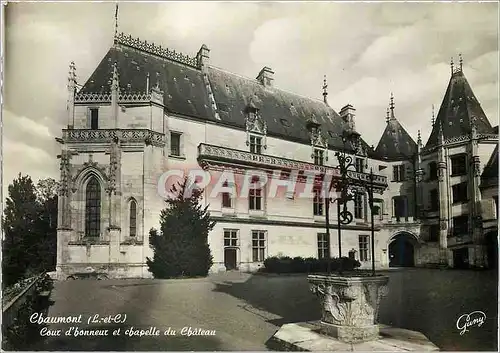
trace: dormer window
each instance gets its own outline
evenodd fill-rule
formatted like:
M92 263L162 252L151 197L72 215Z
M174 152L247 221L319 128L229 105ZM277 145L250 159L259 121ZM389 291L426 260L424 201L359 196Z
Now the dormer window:
M324 151L323 149L315 148L314 151L314 164L316 165L323 166L324 164Z
M250 152L256 154L262 154L262 137L251 135L250 138Z
M306 122L306 126L309 132L310 137L311 141L312 151L311 157L316 165L324 165L325 161L328 161L327 149L328 145L328 141L323 135L319 124L314 115Z
M246 143L250 148L250 152L257 154L262 154L262 149L266 149L267 124L261 116L259 110L256 106L252 98L250 98L249 102L245 110L245 122L247 135L247 139Z

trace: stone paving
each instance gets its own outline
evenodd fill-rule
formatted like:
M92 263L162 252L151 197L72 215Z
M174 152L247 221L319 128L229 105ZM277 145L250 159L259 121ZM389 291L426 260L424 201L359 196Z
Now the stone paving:
M51 337L33 347L34 350L63 350L138 351L247 350L267 350L266 342L282 324L319 319L319 305L310 292L304 275L282 276L264 276L229 272L211 276L205 279L165 280L143 280L73 281L57 282L52 297L55 302L48 315L55 316L81 315L85 318L93 314L106 315L121 313L127 314L126 322L118 324L101 323L89 326L85 323L79 324L53 324L50 329L66 329L70 326L78 326L84 329L110 329L108 337ZM495 272L482 272L447 270L407 269L399 271L390 272L389 295L381 304L381 322L389 325L422 332L442 350L496 350L497 334L497 280ZM459 316L477 310L483 311L487 316L483 327L472 327L462 336L455 325ZM144 330L154 326L161 331L160 336L132 337L124 335L124 331L131 327ZM195 336L188 337L180 334L183 327L200 328L206 330L216 330L215 335ZM169 328L176 331L176 336L163 336L163 332ZM121 327L121 335L113 337L111 331Z

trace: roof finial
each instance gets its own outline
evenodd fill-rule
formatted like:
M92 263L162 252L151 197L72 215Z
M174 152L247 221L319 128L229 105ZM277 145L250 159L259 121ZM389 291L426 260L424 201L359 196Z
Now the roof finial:
M453 57L451 57L450 66L451 64L451 73L453 76L454 70L454 64Z
M391 93L390 104L390 108L391 114L390 118L393 119L395 118L394 113L394 96L392 92Z
M434 107L434 103L432 106L432 114L431 123L433 127L435 123L435 116Z
M328 96L327 88L328 88L326 75L324 75L323 85L322 89L323 87L323 91L324 103L327 104L328 104L327 101L327 94Z
M442 123L439 123L438 138L438 143L441 145L444 141L443 127Z
M116 2L115 11L115 24L114 35L114 39L115 43L117 41L118 29L118 14L119 4L120 3Z
M460 72L462 72L463 64L463 60L461 52L459 55L459 66Z
M420 146L422 143L421 136L421 132L422 131L418 130L417 140L417 144Z
M117 67L117 63L115 62L113 65L112 83L111 90L114 91L114 90L118 91L119 89L119 80Z
M76 83L76 69L74 61L71 61L70 66L69 64L68 81L68 86L73 85Z
M156 74L156 81L155 90L160 91L159 81L160 79L160 74L158 71Z
M386 115L386 123L389 123L390 117L390 110L391 109L387 108Z

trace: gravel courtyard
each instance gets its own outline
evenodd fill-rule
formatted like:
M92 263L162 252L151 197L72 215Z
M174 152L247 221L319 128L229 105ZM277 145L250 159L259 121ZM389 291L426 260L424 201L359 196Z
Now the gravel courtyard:
M85 321L80 324L52 324L50 330L62 329L59 337L48 337L34 346L33 350L83 350L118 351L147 350L162 351L175 350L179 351L248 350L267 350L265 343L281 325L291 322L319 319L319 305L309 290L305 276L266 276L230 272L214 275L204 279L162 280L65 281L56 283L52 296L54 303L49 312L51 316L77 316L81 314ZM405 269L390 272L389 295L381 304L381 323L421 331L442 350L497 350L497 278L494 272L418 269ZM486 313L486 323L481 327L473 327L462 336L456 326L458 317L476 310ZM65 336L64 332L71 326L77 326L81 329L108 330L108 336L92 337ZM126 321L117 323L101 322L88 325L87 318L96 314L101 317L118 314L126 314ZM152 334L155 328L161 333L157 336L131 336L125 333L129 328L147 330ZM183 327L189 328L212 331L212 335L181 335ZM170 332L176 331L176 335L163 335L170 327ZM119 328L121 335L113 336L112 331Z

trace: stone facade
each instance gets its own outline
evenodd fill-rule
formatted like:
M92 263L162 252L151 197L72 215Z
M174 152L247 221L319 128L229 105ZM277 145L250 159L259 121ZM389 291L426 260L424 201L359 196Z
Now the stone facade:
M354 130L354 108L350 105L343 108L339 117L322 99L302 103L303 99L273 90L273 71L267 67L259 76L261 80L247 80L264 93L254 99L239 82L241 95L245 97L240 110L223 103L224 95L237 94L238 87L221 84L228 74L216 71L208 65L209 51L204 44L195 62L163 51L153 54L128 39L126 43L116 42L112 50L122 56L113 63L111 57L99 65L109 65L109 76L102 78L103 82L112 81L108 91L97 83L102 70L97 70L81 91L77 92L75 68L72 63L68 84L68 126L58 141L61 145L61 187L60 191L57 270L62 279L75 272L92 270L106 272L113 277L149 277L145 259L152 255L148 240L149 229L159 227L159 214L165 206L159 187L162 174L174 170L206 170L215 181L224 170L231 170L242 176L246 171L257 169L266 172L271 179L273 170L310 169L333 176L338 175L336 153L339 149L337 137L342 130ZM369 171L373 169L378 190L375 196L375 263L378 269L389 267L391 260L391 244L402 239L409 247L410 264L421 266L441 263L444 255L448 264L453 265L446 233L453 216L481 202L477 181L471 190L475 203L456 205L441 197L441 212L424 212L430 202L428 192L439 184L440 195L449 193L455 180L446 173L452 152L465 151L480 164L459 180L476 180L496 142L494 135L455 142L443 141L438 149L423 151L419 135L417 158L397 161L379 156L368 146L348 151L359 166L349 176L355 180L367 180ZM217 224L208 237L214 260L213 272L233 268L252 271L262 267L264 258L277 255L316 257L326 252L338 257L337 208L334 203L330 208L329 240L319 234L326 233L324 207L314 215L313 198L298 197L299 189L303 190L308 184L301 178L296 189L286 192L282 186L277 196L265 196L271 186L264 186L261 210L249 210L248 197L234 197L226 208L220 195L212 196L213 181L206 186L204 200ZM342 256L352 251L363 267L371 267L370 212L365 191L358 203L350 201L348 207L355 217L350 225L341 227ZM301 105L292 103L286 111L290 120L299 114L308 115L308 120L287 135L278 131L280 116L265 116L265 100L271 96L297 100ZM140 69L137 56L148 63L154 58L178 75L174 77ZM435 181L422 176L431 161L438 161L443 174ZM141 72L138 93L130 90L138 78L124 69ZM430 235L429 226L438 223L442 230L439 236ZM395 171L404 163L405 176L394 179ZM471 261L481 263L481 247ZM322 153L322 166L315 165L318 151ZM406 201L400 208L394 200L403 196ZM480 244L480 234L473 233L473 244ZM260 151L252 150L255 138L259 139ZM240 122L233 122L227 113L240 118ZM318 114L324 110L325 116L306 113L313 110ZM255 239L264 241L255 248Z

